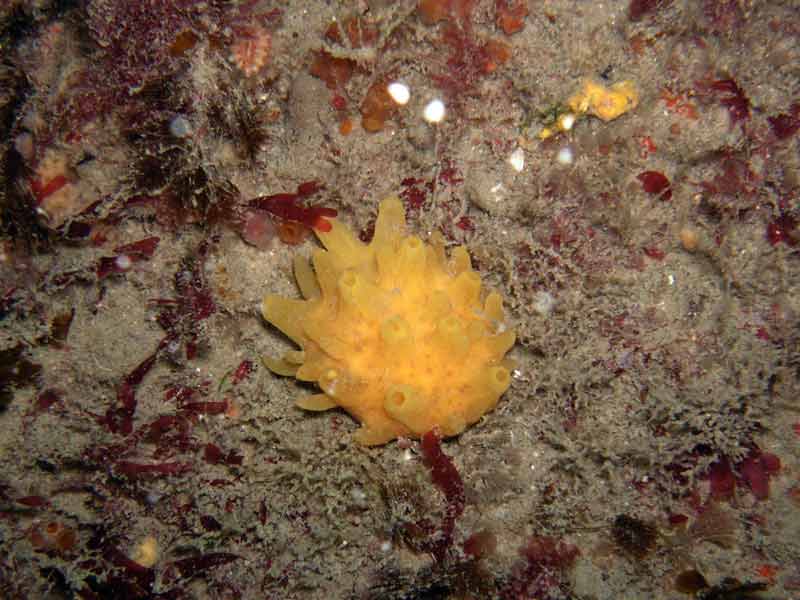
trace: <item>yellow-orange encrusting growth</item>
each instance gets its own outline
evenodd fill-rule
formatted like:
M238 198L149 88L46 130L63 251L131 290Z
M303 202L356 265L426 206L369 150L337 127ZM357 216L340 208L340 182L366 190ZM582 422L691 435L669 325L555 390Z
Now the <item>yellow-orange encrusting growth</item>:
M407 233L403 205L396 197L382 201L371 244L361 243L342 222L333 220L330 232L316 232L325 249L314 250L311 263L301 256L295 257L294 272L304 300L268 295L263 299L262 315L302 348L288 353L281 359L264 358L265 363L273 372L317 384L322 392L298 399L297 405L309 411L342 407L362 423L355 440L366 445L382 444L400 436L419 436L437 426L445 436L454 436L492 409L509 385L511 364L504 357L515 341L515 334L506 324L500 294L483 291L479 274L472 269L467 249L459 245L447 257L442 236L435 234L428 243Z

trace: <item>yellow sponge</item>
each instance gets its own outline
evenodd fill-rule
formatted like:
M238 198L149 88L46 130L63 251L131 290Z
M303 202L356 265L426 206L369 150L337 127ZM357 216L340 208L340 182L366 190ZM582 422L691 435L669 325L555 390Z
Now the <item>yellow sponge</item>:
M415 236L406 235L405 211L400 200L392 196L381 203L372 243L362 244L343 223L333 220L330 232L316 232L325 249L314 250L311 265L304 257L295 257L294 270L304 301L267 295L262 302L262 315L302 348L279 359L265 358L264 362L273 372L316 384L322 392L301 398L296 404L305 410L324 410L340 406L362 423L355 440L366 445L382 444L400 436L419 436L437 426L446 437L458 434L494 407L509 385L511 364L504 357L515 341L515 333L506 325L500 294L482 292L481 278L471 267L468 251L460 245L447 258L442 237L435 234L427 244Z
M570 98L567 103L571 110L577 113L589 113L605 121L613 120L637 106L639 98L637 89L633 83L627 80L616 83L609 88L593 80L589 79L584 81L582 89Z

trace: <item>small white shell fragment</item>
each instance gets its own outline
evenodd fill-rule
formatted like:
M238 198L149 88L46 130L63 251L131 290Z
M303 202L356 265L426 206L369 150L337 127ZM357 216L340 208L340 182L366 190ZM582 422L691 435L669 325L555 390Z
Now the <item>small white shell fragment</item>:
M423 114L423 118L430 123L439 123L445 118L446 109L443 101L439 99L434 99L425 106Z
M392 99L400 106L406 105L410 99L410 89L405 83L399 82L392 82L387 86L387 90Z
M509 155L508 161L512 168L517 172L522 172L524 168L525 162L525 157L523 149L518 147Z

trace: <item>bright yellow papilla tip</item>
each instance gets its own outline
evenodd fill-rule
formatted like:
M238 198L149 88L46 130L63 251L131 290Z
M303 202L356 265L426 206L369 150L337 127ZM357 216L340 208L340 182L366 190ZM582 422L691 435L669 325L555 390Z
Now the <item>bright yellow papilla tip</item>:
M493 408L510 384L510 364L504 357L515 341L514 332L506 324L500 295L484 292L479 274L472 269L467 249L458 246L447 256L441 235L427 242L407 233L403 203L394 196L381 202L373 239L369 244L361 243L343 223L333 220L330 232L316 232L325 249L314 251L313 266L305 259L295 259L295 273L305 300L267 296L261 306L264 317L302 347L279 360L268 359L264 362L276 373L315 383L322 393L298 399L298 407L315 411L341 406L363 424L355 439L366 445L382 444L400 436L419 436L437 426L447 436L456 435Z
M630 81L619 82L607 87L596 81L589 79L584 82L580 91L571 97L567 103L570 109L578 113L589 113L605 121L610 121L635 108L638 104L639 95L635 85Z

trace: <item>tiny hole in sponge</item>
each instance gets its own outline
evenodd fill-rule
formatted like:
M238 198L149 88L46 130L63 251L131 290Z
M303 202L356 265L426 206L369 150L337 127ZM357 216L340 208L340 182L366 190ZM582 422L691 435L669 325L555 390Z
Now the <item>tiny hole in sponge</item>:
M461 325L460 320L456 317L452 315L446 317L439 322L443 332L455 332L461 330Z
M404 343L410 339L410 328L406 322L399 316L394 316L387 319L381 324L380 333L382 338L386 343L391 345Z
M495 390L498 394L502 393L507 389L510 384L510 374L509 370L501 366L491 368L489 375L489 386Z
M391 393L389 397L389 402L398 408L403 406L406 400L406 394L398 390Z
M507 369L501 367L501 368L496 369L494 374L495 378L498 383L505 384L509 379L509 373Z
M345 272L341 277L341 284L348 287L353 287L356 283L356 277L354 273L350 272Z
M421 247L422 243L422 242L419 238L415 237L411 237L407 238L406 243L408 247L415 250Z

